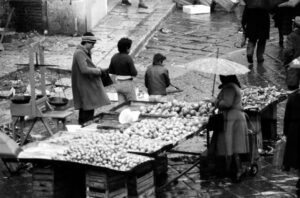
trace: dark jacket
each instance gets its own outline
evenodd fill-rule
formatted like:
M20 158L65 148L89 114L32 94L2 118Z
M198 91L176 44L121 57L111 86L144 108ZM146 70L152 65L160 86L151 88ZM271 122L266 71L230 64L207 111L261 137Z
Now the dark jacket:
M246 38L248 38L251 40L262 39L267 40L265 39L269 39L270 29L270 18L269 13L267 10L255 8L247 8L247 6L244 10L242 18L242 26L244 30Z
M289 34L286 41L286 45L284 51L284 63L285 65L289 63L294 59L300 56L300 28L296 28L293 32Z
M109 99L104 89L100 76L100 69L89 63L89 61L91 62L90 56L87 50L80 44L75 51L73 56L72 71L71 77L74 105L75 109L92 110L105 105L110 104Z
M166 89L170 84L170 80L168 70L164 67L160 65L155 65L148 67L148 68L145 74L145 85L148 90L148 94L151 95L165 95L167 94Z
M111 59L111 61L109 67L109 73L111 74L123 76L137 76L137 71L134 65L134 63L132 59L129 54L123 53L116 53Z
M300 109L300 92L298 91L289 96L286 106L285 114L284 119L284 135L286 135L287 139L283 165L287 168L291 167L296 169L300 169L300 113L299 115Z
M291 33L292 31L292 27L293 23L292 19L295 17L294 12L294 8L286 7L282 7L284 8L276 8L274 11L274 13L273 18L275 23L275 27L277 27L281 31L283 35L287 35Z

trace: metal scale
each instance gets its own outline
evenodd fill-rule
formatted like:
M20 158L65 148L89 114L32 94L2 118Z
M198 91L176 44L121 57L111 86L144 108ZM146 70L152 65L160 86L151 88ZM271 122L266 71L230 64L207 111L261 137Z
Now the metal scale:
M21 133L21 145L23 145L37 121L40 120L50 135L54 135L48 123L46 118L53 118L59 121L65 121L65 118L74 112L66 110L62 111L54 111L48 102L48 99L46 93L45 75L46 67L50 65L44 65L44 51L43 46L40 45L40 42L36 42L29 45L28 49L29 53L29 68L30 92L31 97L29 103L21 104L17 104L12 102L10 107L11 113L13 120L13 137L16 141L16 127L19 121L20 123ZM34 74L35 72L35 66L39 66L40 70L41 78L40 77L42 97L36 99ZM34 120L29 128L24 137L23 131L25 127L25 116L28 116ZM36 57L36 64L33 62Z

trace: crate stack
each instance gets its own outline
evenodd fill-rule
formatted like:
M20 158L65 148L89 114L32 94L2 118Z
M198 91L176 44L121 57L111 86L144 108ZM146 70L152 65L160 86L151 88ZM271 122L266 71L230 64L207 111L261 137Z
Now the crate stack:
M129 174L127 181L128 193L128 197L131 198L155 198L155 193L154 176L154 172L152 168L152 164L150 163L146 163L148 164L142 164L144 165L137 168Z
M32 176L33 178L33 187L32 185L33 191L33 197L36 198L41 198L39 197L48 198L61 198L66 197L67 189L66 189L64 173L62 170L60 171L51 166L47 167L34 167Z
M118 172L112 172L97 170L86 170L86 197L89 198L127 198L128 196L126 180L126 175L122 173Z

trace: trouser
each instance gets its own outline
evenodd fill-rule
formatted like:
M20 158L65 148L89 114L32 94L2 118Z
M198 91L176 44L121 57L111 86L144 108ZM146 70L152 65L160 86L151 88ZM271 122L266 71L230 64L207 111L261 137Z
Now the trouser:
M257 61L260 62L264 60L263 55L265 51L266 41L266 39L253 39L255 40L249 39L247 47L247 57L249 57L253 58L254 52L256 45L257 45L256 53Z
M160 102L166 102L167 100L166 96L164 95L149 95L149 101Z
M118 102L121 103L132 100L136 100L135 86L133 81L131 80L117 80L116 85L115 83L115 88L117 92L118 96Z
M87 122L93 119L94 114L94 110L87 110L79 109L79 115L78 122L81 126L82 125Z

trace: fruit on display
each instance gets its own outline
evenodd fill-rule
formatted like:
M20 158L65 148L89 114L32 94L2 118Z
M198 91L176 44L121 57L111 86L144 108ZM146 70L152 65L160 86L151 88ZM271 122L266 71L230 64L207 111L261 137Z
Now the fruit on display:
M153 152L163 147L166 143L159 141L154 141L149 139L145 139L140 136L130 136L125 134L119 133L122 131L116 130L113 133L110 129L110 133L98 133L94 132L74 133L64 133L59 136L54 137L47 140L48 143L55 144L64 145L68 148L64 152L57 155L55 159L70 161L104 167L116 170L125 171L129 170L141 163L149 160L151 158L146 158L141 156L129 154L127 151L131 151L149 153Z
M145 106L141 106L140 109L141 114L151 114L155 115L172 116L177 116L189 118L195 116L203 116L208 117L211 112L212 112L213 108L212 104L208 102L201 101L192 103L188 102L173 100L172 102L160 103L153 105Z
M179 118L181 117L172 117L168 118L148 119L141 120L140 122L133 123L129 128L125 129L123 133L129 135L130 137L137 136L141 136L147 139L153 139L165 142L170 144L174 144L183 139L188 135L192 134L198 131L202 128L204 123L207 123L208 119L207 117Z
M242 90L242 104L245 108L250 107L257 107L260 109L264 108L267 105L273 102L282 98L284 98L287 96L287 92L284 90L277 89L275 86L268 86L268 87L261 88L263 87L248 87Z

